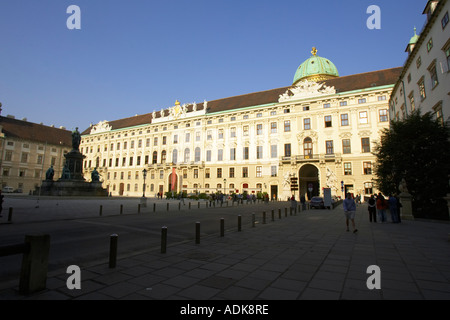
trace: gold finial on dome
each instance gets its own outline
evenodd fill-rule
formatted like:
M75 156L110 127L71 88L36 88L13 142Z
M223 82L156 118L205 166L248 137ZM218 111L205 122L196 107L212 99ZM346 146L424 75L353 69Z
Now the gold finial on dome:
M313 47L311 53L314 55L312 56L316 56L317 52L317 51L316 47Z
M180 102L177 100L176 99L175 105L180 105Z

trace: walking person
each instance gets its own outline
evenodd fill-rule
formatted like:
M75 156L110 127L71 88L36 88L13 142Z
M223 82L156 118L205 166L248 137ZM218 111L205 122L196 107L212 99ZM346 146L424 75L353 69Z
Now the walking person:
M356 205L355 201L350 193L347 193L347 198L343 201L343 205L344 211L346 218L346 223L347 231L349 231L349 221L352 221L353 233L357 233L358 230L356 228L354 218L355 220L356 209Z
M369 217L369 221L372 222L376 223L377 222L376 217L376 202L374 194L373 196L372 194L368 201L368 207Z

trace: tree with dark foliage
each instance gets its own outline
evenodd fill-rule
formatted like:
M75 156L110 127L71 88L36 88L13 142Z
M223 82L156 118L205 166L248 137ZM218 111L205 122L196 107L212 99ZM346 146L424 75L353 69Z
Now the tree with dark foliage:
M450 157L450 127L448 123L443 124L440 120L435 120L433 114L427 113L422 116L419 110L413 112L405 119L401 121L392 121L389 129L383 129L380 142L376 144L373 154L378 158L374 169L376 185L385 194L398 194L400 182L405 179L408 191L413 197L413 213L416 218L428 218L449 220L448 210L446 202L443 198L449 191Z

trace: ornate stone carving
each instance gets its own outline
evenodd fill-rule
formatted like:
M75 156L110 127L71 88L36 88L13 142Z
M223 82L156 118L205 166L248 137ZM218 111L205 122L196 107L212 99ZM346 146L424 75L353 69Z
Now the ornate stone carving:
M109 122L105 120L104 121L100 121L98 124L94 125L91 129L90 134L98 133L110 131L112 128L109 124Z
M296 100L300 99L326 95L336 94L336 91L334 87L330 87L326 86L322 83L311 81L305 80L300 82L295 86L289 89L283 94L279 98L279 102L284 102L292 100Z

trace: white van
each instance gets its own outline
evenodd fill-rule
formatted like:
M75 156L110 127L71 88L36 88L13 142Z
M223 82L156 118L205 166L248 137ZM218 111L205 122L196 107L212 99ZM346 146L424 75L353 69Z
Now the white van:
M13 192L13 188L9 186L6 186L2 188L2 192L5 193L11 193Z

